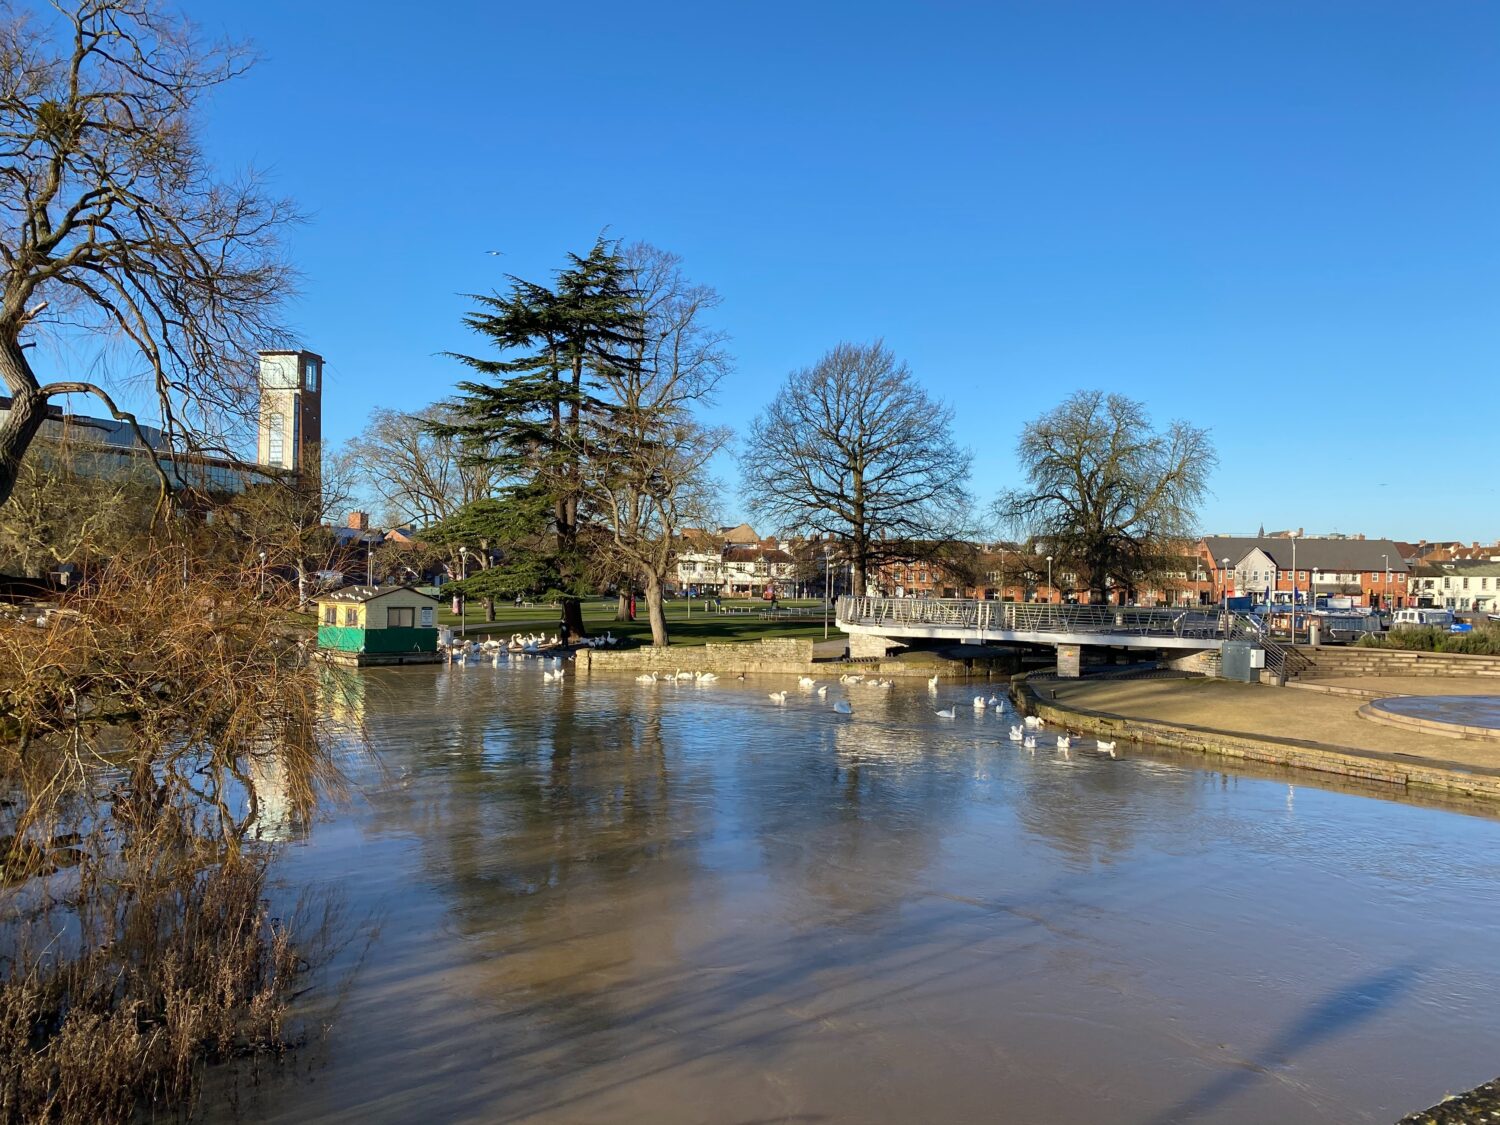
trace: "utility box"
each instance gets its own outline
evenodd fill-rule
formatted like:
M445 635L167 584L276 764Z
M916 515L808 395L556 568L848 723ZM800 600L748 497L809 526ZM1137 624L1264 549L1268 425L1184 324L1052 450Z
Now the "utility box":
M1221 651L1221 667L1220 674L1222 678L1247 683L1259 681L1259 669L1264 667L1264 650L1250 641L1225 641Z

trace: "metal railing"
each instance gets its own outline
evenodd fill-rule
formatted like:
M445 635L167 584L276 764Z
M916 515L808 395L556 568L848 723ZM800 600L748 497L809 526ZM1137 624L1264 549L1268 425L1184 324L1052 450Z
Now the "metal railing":
M983 638L991 634L1096 635L1100 644L1108 644L1110 637L1138 637L1204 641L1249 640L1265 649L1267 666L1275 675L1286 675L1286 650L1268 638L1257 620L1246 614L1221 612L1217 607L1155 608L1003 602L971 599L921 599L844 596L837 601L837 619L842 624L897 631L905 627L950 629Z
M1215 607L1155 608L1003 602L968 599L918 599L845 596L838 600L837 614L839 622L874 628L889 626L943 627L975 632L1099 634L1214 639L1226 638L1225 618ZM1239 615L1229 615L1229 634L1249 631L1260 637L1254 626Z

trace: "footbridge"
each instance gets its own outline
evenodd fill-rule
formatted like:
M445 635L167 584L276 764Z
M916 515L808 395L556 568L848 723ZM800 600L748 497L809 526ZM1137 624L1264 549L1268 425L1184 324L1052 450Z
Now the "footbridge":
M1282 654L1279 648L1265 639L1257 623L1246 615L1219 612L1216 607L1165 609L1109 606L1018 603L968 599L924 599L841 596L837 604L837 624L851 637L851 655L874 655L921 640L943 640L969 644L1016 643L1059 647L1060 663L1064 648L1089 646L1198 651L1221 649L1226 640L1248 640L1267 650L1267 664L1273 667Z

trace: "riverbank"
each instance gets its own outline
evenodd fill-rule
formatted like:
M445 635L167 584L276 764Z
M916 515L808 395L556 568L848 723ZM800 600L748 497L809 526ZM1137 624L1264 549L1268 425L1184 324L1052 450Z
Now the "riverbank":
M1500 742L1464 740L1373 722L1357 714L1371 689L1366 681L1360 694L1333 694L1207 679L1160 678L1036 679L1019 676L1012 683L1012 695L1019 706L1061 726L1098 735L1173 748L1453 794L1500 799ZM1500 694L1500 684L1491 679L1450 680L1452 694ZM1383 695L1404 694L1401 683L1392 682Z
M1475 1125L1500 1121L1500 1077L1463 1094L1450 1097L1426 1110L1413 1113L1401 1119L1396 1125Z

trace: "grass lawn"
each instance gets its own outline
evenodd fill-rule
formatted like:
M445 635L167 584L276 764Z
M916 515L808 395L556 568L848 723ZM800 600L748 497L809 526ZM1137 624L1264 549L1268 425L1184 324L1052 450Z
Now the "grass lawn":
M809 617L762 621L760 615L768 606L761 600L723 601L726 609L750 611L742 613L709 613L703 599L670 599L664 605L670 639L674 644L698 645L713 641L757 641L764 638L794 638L823 639L822 601L818 600L779 601L779 608L799 608L811 611ZM483 623L483 604L469 603L467 636L493 633L506 638L514 632L557 633L561 621L560 609L553 605L516 606L500 603L495 623ZM650 631L644 599L638 599L636 622L615 621L616 600L593 598L583 604L584 623L592 635L607 631L629 643L650 644ZM445 602L437 617L440 625L458 626L459 620ZM829 637L844 635L830 622Z

